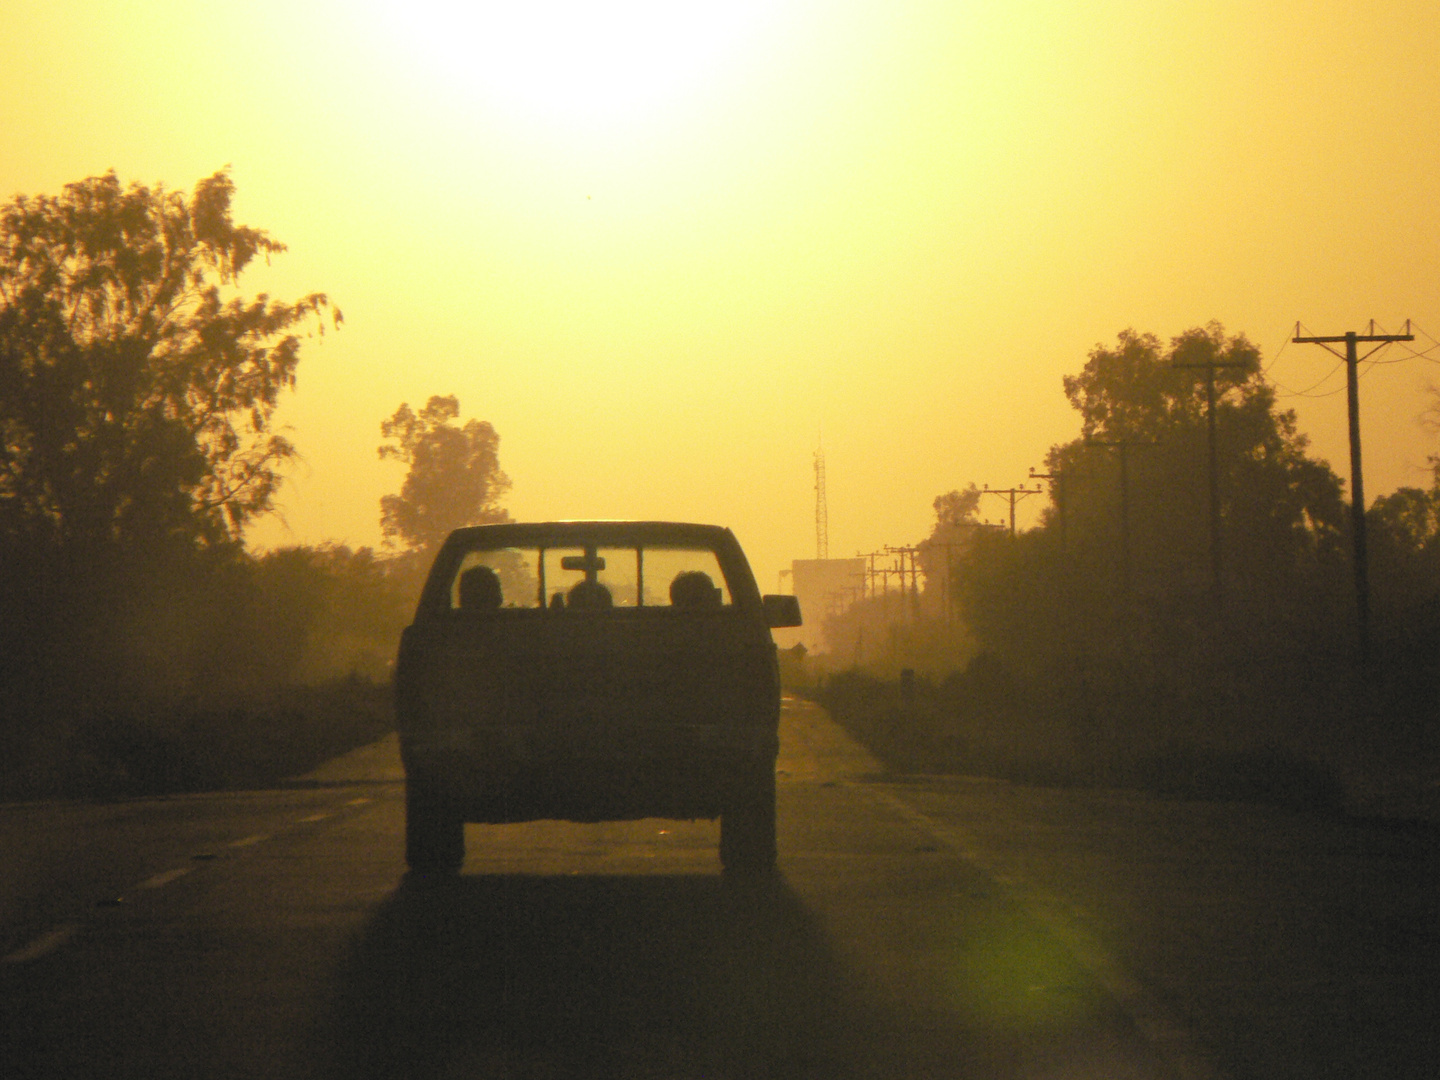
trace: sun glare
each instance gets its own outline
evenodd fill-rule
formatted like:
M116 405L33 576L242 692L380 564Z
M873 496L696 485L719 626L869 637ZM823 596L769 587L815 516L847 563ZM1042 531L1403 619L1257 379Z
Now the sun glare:
M610 3L550 0L521 3L449 3L441 0L383 5L393 45L406 48L424 69L445 79L454 91L475 93L506 111L561 123L594 126L640 119L660 111L704 86L738 43L761 21L768 5L748 0L731 0L721 3L678 3L673 0L622 0Z

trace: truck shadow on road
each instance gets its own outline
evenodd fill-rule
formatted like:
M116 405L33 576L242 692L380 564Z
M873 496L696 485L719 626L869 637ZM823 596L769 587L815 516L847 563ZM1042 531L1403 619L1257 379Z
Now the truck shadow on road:
M343 971L328 1041L335 1078L424 1077L843 1077L903 1075L895 1029L828 952L821 929L782 880L734 882L717 876L515 876L464 876L444 882L405 882L375 915Z

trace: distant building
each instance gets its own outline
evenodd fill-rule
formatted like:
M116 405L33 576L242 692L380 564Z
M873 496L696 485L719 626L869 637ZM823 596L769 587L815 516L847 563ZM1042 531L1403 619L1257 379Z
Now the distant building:
M832 644L825 640L823 626L826 616L846 610L862 593L865 581L865 562L863 558L796 560L792 562L791 578L794 592L799 601L804 623L799 629L775 631L775 639L782 648L791 647L802 642L809 653L832 652Z

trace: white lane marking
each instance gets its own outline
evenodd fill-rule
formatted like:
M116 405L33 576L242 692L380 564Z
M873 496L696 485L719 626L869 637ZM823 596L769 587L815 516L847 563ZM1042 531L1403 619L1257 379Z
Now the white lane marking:
M81 928L79 923L67 923L59 926L0 958L0 963L13 964L27 963L43 956L64 944L76 935ZM193 867L181 867L157 874L137 885L137 889L158 889L192 872ZM253 834L232 842L229 846L233 848L242 848L259 844L270 838L270 834ZM333 815L331 811L317 813L298 820L303 823L321 821ZM347 806L365 805L372 800L368 797L358 797L347 802Z
M870 786L841 781L852 790L861 791L908 819L1005 888L1020 908L1053 936L1120 1006L1181 1080L1213 1080L1217 1075L1185 1026L1172 1016L1152 992L1132 976L1097 941L1055 912L1065 910L1065 905L1022 878L1006 874L984 853L969 832L958 826L944 824L909 805L896 794Z
M140 883L136 888L145 889L155 889L160 888L179 878L191 873L193 868L189 867L181 867L158 874Z
M9 964L18 964L30 962L52 951L70 940L80 930L80 923L63 924L3 957L3 962Z

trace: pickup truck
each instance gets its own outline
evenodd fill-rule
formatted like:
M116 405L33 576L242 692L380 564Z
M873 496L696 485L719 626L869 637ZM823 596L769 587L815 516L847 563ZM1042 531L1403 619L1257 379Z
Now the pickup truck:
M424 585L413 623L403 632L396 667L397 722L406 777L406 859L416 873L454 873L464 858L464 825L549 819L588 822L648 818L720 818L720 862L725 871L770 871L776 862L775 783L780 692L776 650L768 628L800 625L799 603L789 595L762 596L733 532L723 527L671 522L568 521L485 525L455 530L441 546Z

